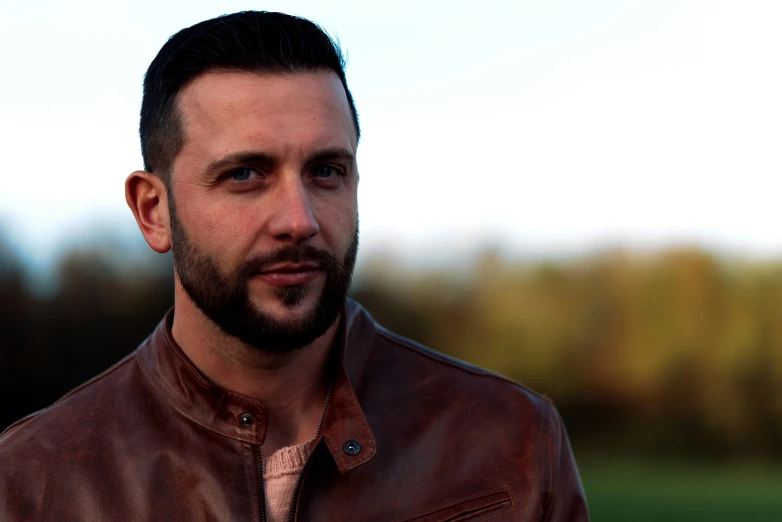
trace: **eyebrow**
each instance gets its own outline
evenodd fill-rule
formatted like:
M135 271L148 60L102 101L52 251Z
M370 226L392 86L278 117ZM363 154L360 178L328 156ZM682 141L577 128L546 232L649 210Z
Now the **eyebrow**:
M205 170L204 175L211 178L218 176L228 169L243 165L272 165L277 162L273 156L262 152L238 152L216 160L209 164ZM333 147L320 150L312 154L306 158L305 163L308 164L332 161L349 161L352 165L355 161L355 155L350 151L340 147Z
M253 164L257 165L262 164L266 165L275 163L272 156L264 153L254 152L238 152L224 157L214 161L208 165L204 172L205 176L210 178L218 176L228 169L234 167L242 165Z
M334 148L328 148L317 152L308 157L306 163L314 163L330 161L347 161L351 163L355 162L355 157L353 153L348 150L343 148L336 147Z

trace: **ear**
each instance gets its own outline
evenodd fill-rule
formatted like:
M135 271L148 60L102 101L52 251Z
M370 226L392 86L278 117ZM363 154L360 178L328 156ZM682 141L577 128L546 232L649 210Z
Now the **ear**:
M164 253L171 249L169 212L166 188L164 181L154 174L142 171L135 171L127 177L125 184L125 197L128 204L146 241L152 249L159 253Z

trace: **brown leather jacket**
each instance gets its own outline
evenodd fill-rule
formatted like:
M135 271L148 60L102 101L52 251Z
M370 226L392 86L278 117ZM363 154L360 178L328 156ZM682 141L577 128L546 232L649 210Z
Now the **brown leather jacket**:
M550 402L512 381L439 354L384 330L355 302L348 300L341 318L341 350L334 388L321 433L303 472L291 508L289 520L346 521L587 521L585 498L562 421ZM264 515L261 451L267 421L262 403L214 386L191 364L171 338L171 312L139 348L108 371L76 389L50 407L11 426L0 437L0 519L4 521L263 521Z

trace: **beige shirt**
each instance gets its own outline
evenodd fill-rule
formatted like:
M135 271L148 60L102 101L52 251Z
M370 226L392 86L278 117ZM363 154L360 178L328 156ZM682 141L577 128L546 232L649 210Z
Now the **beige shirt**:
M263 460L263 475L266 506L267 522L284 522L287 518L295 487L299 476L312 449L313 440L297 445L284 447L278 450Z

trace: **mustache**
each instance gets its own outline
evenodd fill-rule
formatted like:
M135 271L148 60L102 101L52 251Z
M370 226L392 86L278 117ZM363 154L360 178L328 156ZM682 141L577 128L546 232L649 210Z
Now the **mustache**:
M335 256L330 252L307 245L301 245L297 246L285 247L273 252L257 256L247 260L239 267L238 272L246 278L251 277L274 265L287 262L294 263L298 263L309 262L318 264L322 270L329 272L341 269L341 264Z

